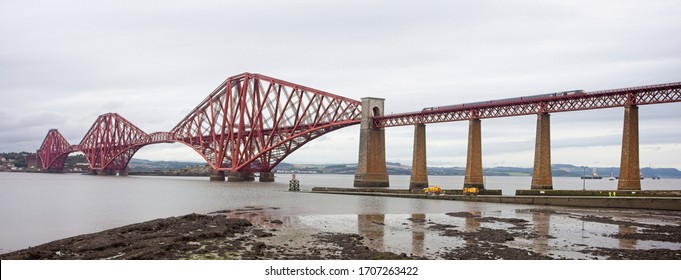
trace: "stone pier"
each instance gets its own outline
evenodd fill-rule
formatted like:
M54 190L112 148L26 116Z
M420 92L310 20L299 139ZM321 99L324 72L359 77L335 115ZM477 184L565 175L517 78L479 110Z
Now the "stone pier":
M255 176L254 172L241 172L243 180L244 181L255 181Z
M129 169L126 168L125 170L114 170L90 169L87 173L89 174L88 175L109 176L128 176L129 174ZM65 172L62 169L61 173Z
M620 172L618 184L618 190L641 190L639 158L639 142L638 119L638 107L634 105L625 106L622 146L620 168Z
M466 171L464 181L464 188L471 187L475 187L480 189L484 189L483 173L482 166L481 122L480 119L471 119L469 123L468 146L467 153Z
M389 181L387 173L385 157L385 134L383 128L374 128L372 117L383 115L384 109L384 99L367 97L362 99L362 112L360 128L359 151L359 155L357 171L354 180L354 187L389 187Z
M259 175L259 182L273 182L275 181L275 177L273 172L260 172Z
M425 124L416 124L414 131L413 159L412 164L412 171L410 180L409 189L422 189L428 187L427 163L426 156L426 135Z
M229 171L227 175L227 181L230 182L243 182L245 177L243 173L244 172L234 171Z
M97 173L97 175L102 176L110 176L115 175L115 171L109 170L98 170Z
M210 181L225 181L225 173L226 172L222 171L213 170L211 173L210 177Z
M553 189L552 181L551 160L550 129L550 115L547 113L541 113L537 115L536 141L535 145L534 166L531 185L531 189L538 189L549 190Z

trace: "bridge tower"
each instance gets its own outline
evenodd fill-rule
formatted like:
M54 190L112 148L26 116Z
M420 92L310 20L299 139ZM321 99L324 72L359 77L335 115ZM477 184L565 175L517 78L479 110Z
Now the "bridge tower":
M374 127L373 118L384 114L384 99L378 98L367 97L361 99L362 103L362 109L360 127L360 136L358 165L354 181L354 187L389 187L389 181L387 173L385 155L385 135L384 128L378 128Z
M473 187L484 189L484 182L482 166L482 151L481 128L481 120L478 118L471 118L469 122L468 147L467 154L466 171L464 181L464 188Z
M553 189L552 181L551 160L550 131L550 115L544 112L537 114L536 142L535 146L534 165L531 185L531 189L538 189L549 190Z
M639 158L639 142L638 119L638 107L635 105L625 105L624 119L622 147L620 167L620 174L618 184L618 190L641 190Z
M428 187L427 163L426 156L426 135L425 124L416 124L414 131L414 139L412 165L412 171L410 180L409 189L422 189Z

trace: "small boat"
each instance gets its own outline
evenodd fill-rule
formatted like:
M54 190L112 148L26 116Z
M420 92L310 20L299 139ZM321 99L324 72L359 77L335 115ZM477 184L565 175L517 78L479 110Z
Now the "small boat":
M615 179L615 178L611 172L611 175L608 180L610 181L614 181Z
M597 174L596 168L593 168L593 172L592 175L589 175L581 176L581 179L602 179L603 177Z

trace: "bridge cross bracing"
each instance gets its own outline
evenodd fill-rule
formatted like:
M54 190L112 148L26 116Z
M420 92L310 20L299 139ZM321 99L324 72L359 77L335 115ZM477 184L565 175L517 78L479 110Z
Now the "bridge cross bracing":
M549 113L620 107L625 107L622 149L618 190L640 190L640 175L638 146L638 105L644 105L677 102L681 101L681 83L663 84L590 92L581 90L463 104L425 108L421 111L375 116L371 119L372 128L360 133L372 141L381 137L378 132L384 128L396 126L415 125L414 155L410 188L418 188L428 185L427 176L417 171L425 169L422 163L426 162L425 155L425 124L468 120L470 122L466 171L464 179L464 187L484 188L482 165L480 119L518 116L535 114L538 116L532 189L552 189ZM380 180L383 174L371 173L372 180L364 179L369 172L358 172L355 178L355 186L370 186L383 187L390 186L386 179ZM373 159L384 153L384 144L383 143L360 152L360 160ZM371 151L378 151L373 156Z
M374 118L374 126L379 127L387 127L457 121L476 119L497 118L537 114L622 107L629 105L644 105L677 102L681 101L681 82L637 87L589 92L582 92L557 96L548 96L526 99L521 97L495 101L476 102L472 105L466 104L438 107L432 107L427 110L380 116Z
M72 147L56 129L50 130L38 152L44 170L62 170L67 153L79 151L84 153L92 171L102 173L125 170L129 161L142 146L159 143L181 143L190 147L200 154L216 172L269 172L288 155L310 141L324 134L343 127L359 123L360 102L318 90L258 74L244 73L227 79L174 127L171 131L148 134L117 113L109 113L99 116L79 144Z
M675 102L681 101L681 83L673 83L590 92L579 91L567 93L514 98L428 108L419 111L382 116L383 100L369 98L370 102L363 105L362 102L292 83L258 74L245 73L228 78L168 132L147 133L116 113L100 115L78 145L70 145L55 128L49 131L38 152L44 170L62 170L67 154L74 152L84 152L92 171L98 173L123 172L136 152L144 146L159 143L183 143L199 153L213 169L218 180L224 180L224 172L228 171L237 181L252 176L253 172L261 172L261 180L273 181L272 169L287 156L308 142L329 132L362 122L359 167L355 179L355 186L388 186L385 164L384 135L380 132L387 127L494 118L538 114L538 138L537 151L548 151L547 147L539 147L539 142L548 143L548 122L548 113L619 107L634 108L641 105ZM414 162L425 164L425 152L425 139L415 139ZM477 146L481 140L469 137L469 159L480 163ZM427 185L427 176L421 173L426 168L414 165L419 175L417 186ZM636 147L636 154L630 161L638 161L638 131L629 146ZM419 137L425 137L425 127L417 128ZM480 131L478 125L470 127L472 132ZM371 165L363 161L362 156L371 160ZM476 182L467 182L468 185L481 185ZM466 173L477 174L476 169ZM536 156L536 160L547 156ZM365 106L368 112L361 111Z

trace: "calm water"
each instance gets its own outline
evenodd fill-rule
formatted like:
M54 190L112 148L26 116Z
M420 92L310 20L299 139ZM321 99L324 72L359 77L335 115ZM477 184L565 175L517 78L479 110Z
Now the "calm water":
M275 215L283 217L296 217L299 223L314 219L317 226L343 225L347 219L356 220L358 216L375 214L386 215L386 221L403 215L422 214L432 214L434 218L443 213L460 211L496 213L503 216L518 216L525 209L538 207L523 205L476 203L456 201L428 200L287 192L289 175L278 176L275 183L246 182L242 183L211 182L201 177L119 177L87 176L76 174L41 174L0 172L0 253L11 251L37 245L58 239L158 218L249 206L262 207L277 207ZM303 175L298 175L303 191L316 186L333 187L352 187L353 175ZM530 177L486 177L486 183L489 189L502 189L505 195L512 195L517 188L526 189L530 182ZM681 189L681 179L664 179L660 180L643 180L642 189ZM460 188L464 177L449 176L430 176L430 183L448 188ZM554 178L555 189L582 189L582 181L578 178ZM605 180L586 180L586 189L616 189L616 183ZM390 176L392 188L407 188L409 176Z

